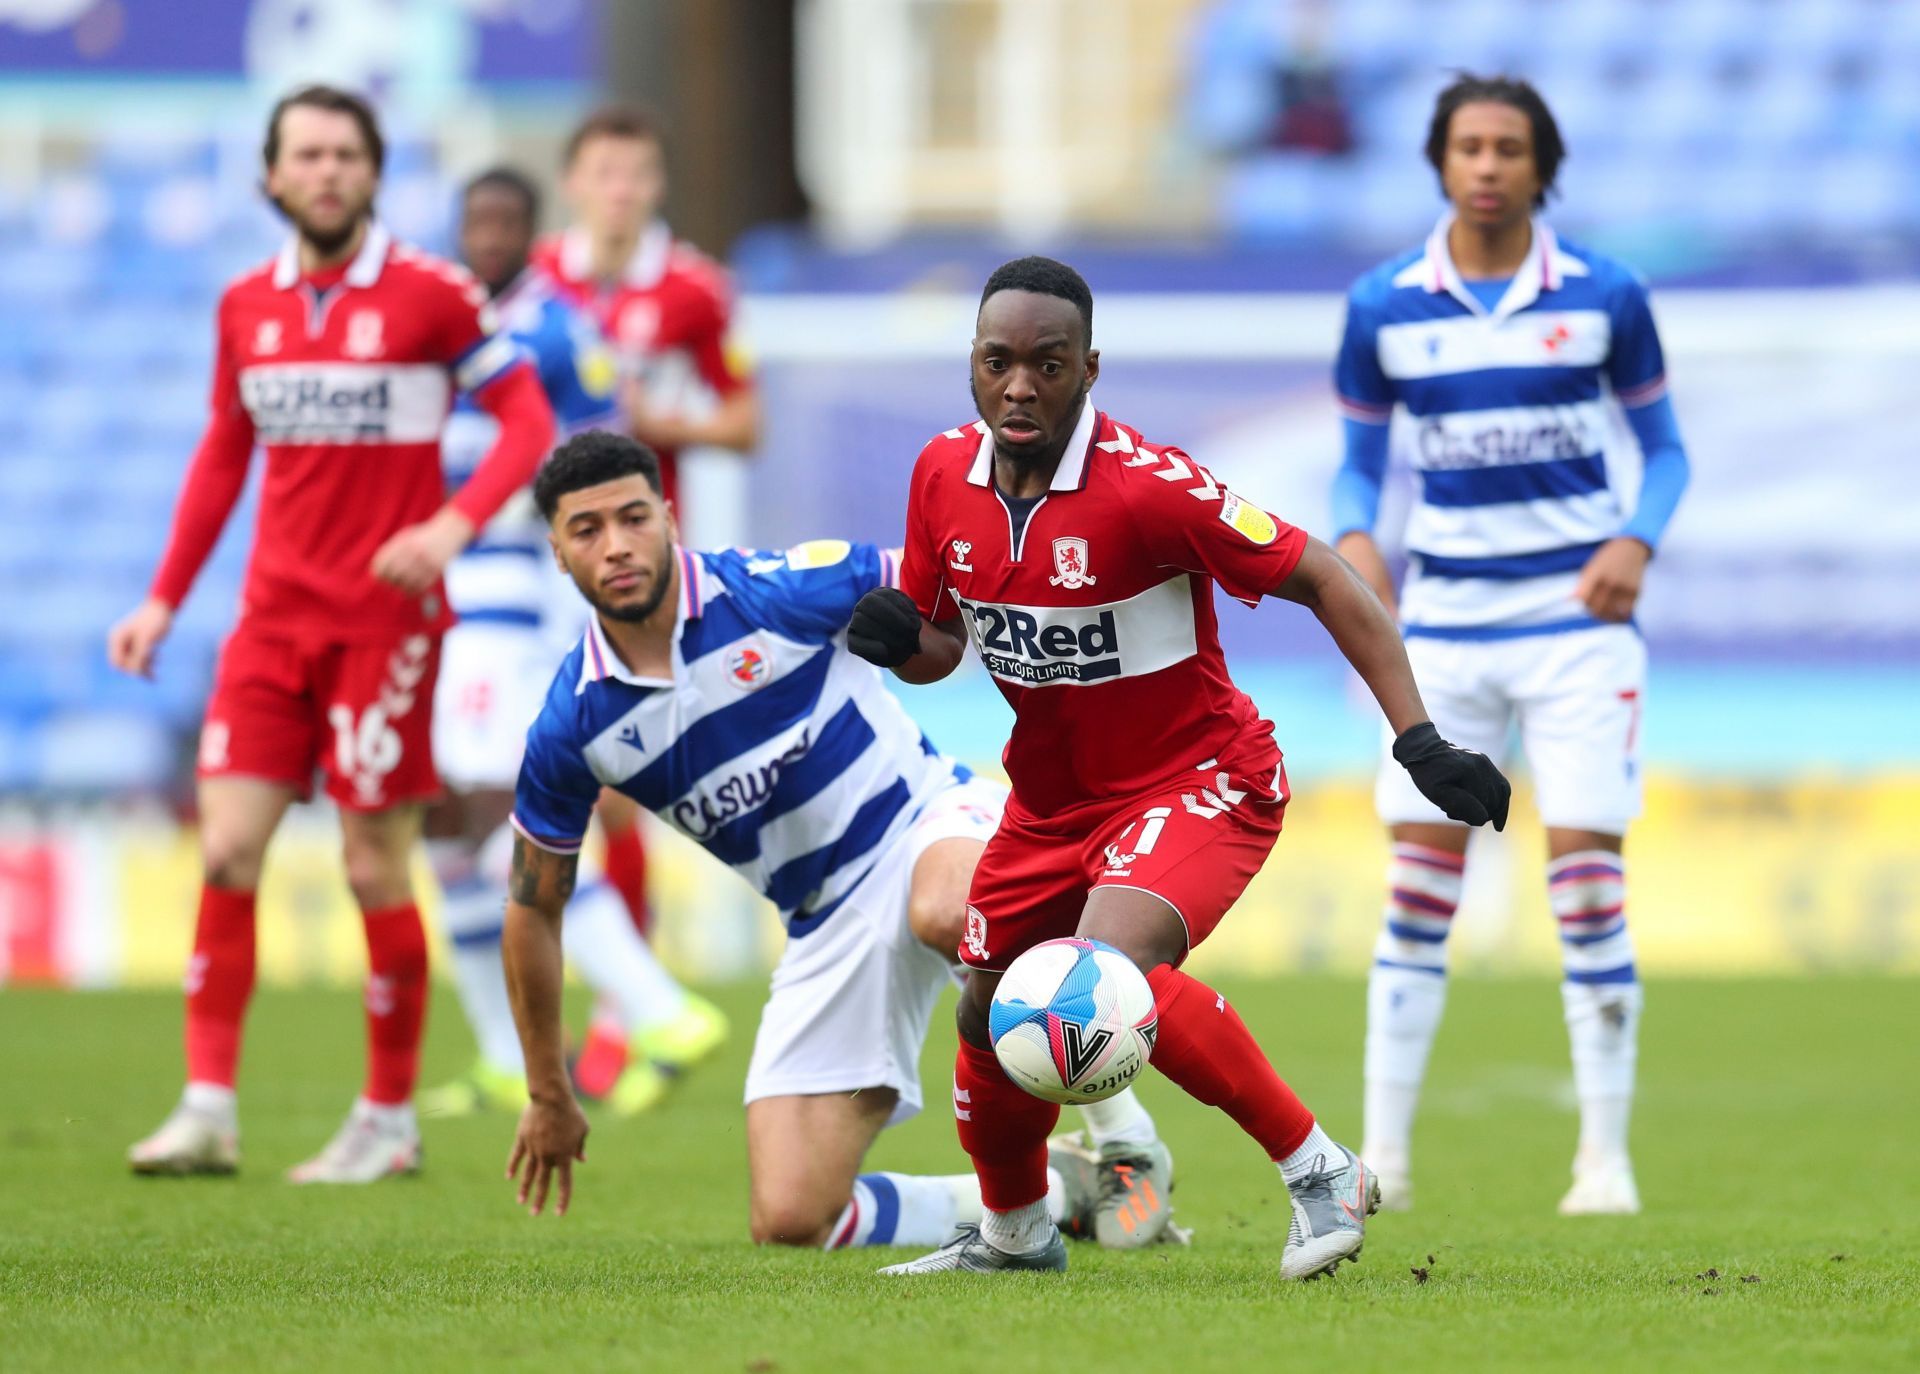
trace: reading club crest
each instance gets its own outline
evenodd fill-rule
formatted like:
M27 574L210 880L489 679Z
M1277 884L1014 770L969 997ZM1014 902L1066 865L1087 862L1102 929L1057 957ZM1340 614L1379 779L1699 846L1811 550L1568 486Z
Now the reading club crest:
M743 691L753 691L763 686L771 679L772 667L771 656L767 646L756 639L737 646L728 654L726 661L727 674L732 685Z
M1085 538L1069 537L1055 539L1052 546L1056 575L1048 580L1050 585L1072 590L1097 584L1097 579L1088 572L1088 544Z

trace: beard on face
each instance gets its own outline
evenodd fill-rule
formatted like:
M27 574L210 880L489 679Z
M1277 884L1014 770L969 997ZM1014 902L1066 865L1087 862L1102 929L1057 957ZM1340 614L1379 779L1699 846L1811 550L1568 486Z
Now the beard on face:
M364 214L350 219L336 229L321 230L304 221L296 221L296 227L303 238L323 257L331 257L343 249L351 240L365 218Z
M582 595L596 611L610 619L627 623L637 623L649 619L663 603L672 584L670 575L672 551L670 541L663 537L660 558L654 562L656 573L646 594L641 600L616 603L601 595L589 585L582 574L569 568L569 574Z
M282 198L269 197L272 204L293 226L299 236L323 257L332 257L345 247L372 213L371 201L362 206L357 214L350 215L336 228L321 228L289 207Z
M582 590L596 610L611 619L627 623L638 623L649 619L663 603L669 587L669 579L663 576L655 578L650 592L640 601L615 604L597 597Z

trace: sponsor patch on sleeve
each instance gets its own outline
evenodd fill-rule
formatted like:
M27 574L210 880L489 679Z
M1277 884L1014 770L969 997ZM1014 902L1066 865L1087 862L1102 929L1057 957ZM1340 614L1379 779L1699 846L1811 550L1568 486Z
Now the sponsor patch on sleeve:
M1256 545L1266 545L1275 541L1279 528L1273 518L1262 509L1231 493L1227 493L1221 506L1220 519Z
M799 571L829 567L838 564L847 558L851 551L850 543L843 540L813 540L796 546L788 551L786 557L787 566L790 570Z

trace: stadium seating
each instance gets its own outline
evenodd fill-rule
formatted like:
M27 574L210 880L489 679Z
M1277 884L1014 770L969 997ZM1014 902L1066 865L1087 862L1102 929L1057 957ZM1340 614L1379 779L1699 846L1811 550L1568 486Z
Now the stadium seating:
M1920 96L1909 76L1920 53L1920 7L1877 0L1639 0L1573 5L1541 0L1345 0L1326 6L1277 7L1268 0L1221 0L1202 11L1192 51L1190 117L1198 138L1223 150L1257 148L1277 109L1247 96L1250 78L1263 79L1312 53L1335 68L1357 139L1353 154L1337 158L1284 150L1236 152L1222 202L1228 228L1257 237L1312 238L1335 226L1371 244L1389 222L1358 210L1405 198L1392 185L1409 182L1427 210L1437 209L1430 187L1419 185L1417 156L1434 93L1451 69L1512 72L1535 80L1553 104L1572 152L1563 181L1570 195L1559 216L1570 229L1590 233L1615 227L1711 235L1742 245L1920 230L1920 190L1912 173L1920 139Z

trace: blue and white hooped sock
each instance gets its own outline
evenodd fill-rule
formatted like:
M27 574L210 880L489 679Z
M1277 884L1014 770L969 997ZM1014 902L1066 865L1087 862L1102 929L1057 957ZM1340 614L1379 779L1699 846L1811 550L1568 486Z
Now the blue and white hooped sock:
M451 964L460 1003L475 1037L482 1058L491 1068L512 1073L523 1072L523 1057L504 974L501 949L505 899L504 874L497 882L463 841L439 839L428 844L429 857L442 889L441 923L451 945Z
M1624 864L1619 853L1590 849L1563 856L1548 863L1550 903L1560 929L1564 975L1562 992L1581 1118L1581 1154L1624 1156L1637 1061L1637 1036L1644 1000L1625 914Z

